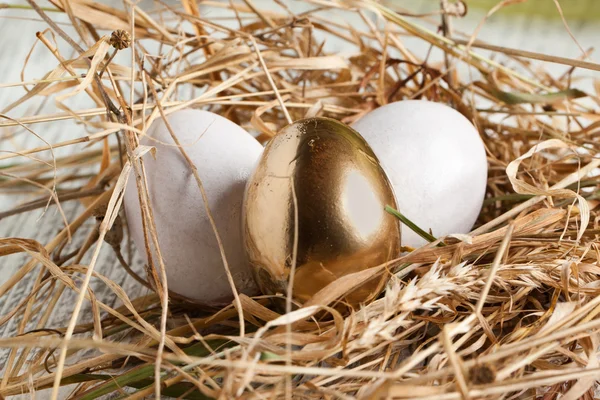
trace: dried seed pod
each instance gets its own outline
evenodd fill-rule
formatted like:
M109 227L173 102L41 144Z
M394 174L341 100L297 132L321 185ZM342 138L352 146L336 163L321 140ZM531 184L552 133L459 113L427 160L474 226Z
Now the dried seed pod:
M129 32L125 30L119 29L114 31L113 31L109 40L110 45L114 47L117 50L122 50L128 48L131 44L132 38Z

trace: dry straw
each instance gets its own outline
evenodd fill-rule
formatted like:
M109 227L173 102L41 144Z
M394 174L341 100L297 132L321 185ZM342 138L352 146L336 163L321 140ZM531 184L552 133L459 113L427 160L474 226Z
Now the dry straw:
M598 217L597 137L600 132L596 95L571 88L575 68L597 70L600 66L585 59L569 59L496 46L452 30L451 20L465 14L464 3L441 2L448 8L428 15L414 15L406 10L391 10L374 1L303 0L308 11L295 15L279 0L262 10L250 0L222 2L184 0L179 4L157 2L151 11L128 2L120 9L86 0L51 0L54 8L40 8L35 0L28 0L30 9L47 22L49 29L36 37L56 58L55 67L39 80L1 85L29 87L26 95L2 111L1 127L22 126L40 133L49 122L73 119L82 124L80 137L0 156L10 162L0 170L2 191L36 193L30 202L2 212L2 219L48 206L65 208L71 202L81 202L83 211L73 221L65 217L59 233L45 243L20 238L0 238L0 256L25 252L28 261L0 287L0 299L5 299L23 279L35 284L0 320L1 325L18 320L18 334L0 339L0 345L11 350L0 379L0 397L50 388L56 398L59 386L75 384L71 399L95 399L111 393L118 397L170 396L194 399L219 398L377 399L381 398L455 399L496 398L591 399L600 370L597 356L600 328ZM453 105L477 126L486 145L490 170L487 195L478 226L471 234L444 238L393 261L338 280L303 306L282 314L269 298L240 296L224 310L198 310L168 292L162 263L141 274L132 270L119 252L124 234L120 204L127 179L136 179L146 229L147 249L159 247L144 178L144 155L153 149L139 146L138 138L155 119L186 107L202 107L218 113L255 132L263 143L288 121L311 115L325 115L350 123L381 104L404 99L427 99ZM134 300L117 284L96 271L101 246L111 246L130 275L153 289L152 294ZM336 303L353 287L381 273L390 278L384 295L357 311ZM62 112L9 119L12 109L39 96L51 96ZM79 294L71 317L60 330L44 326L66 290ZM348 56L324 52L324 42L333 39L355 44L356 54ZM114 309L89 288L92 281L104 284L121 305ZM572 66L564 76L552 77L531 59ZM422 60L403 45L407 37L417 38L430 56ZM79 36L70 38L52 19L65 12ZM66 105L68 97L89 96L97 108L75 109ZM82 247L69 255L62 252L71 237L81 238ZM70 59L55 46L52 35L72 48L76 57ZM87 143L67 156L54 157L54 149ZM211 7L230 11L229 20L208 17ZM364 31L342 20L352 14L366 23ZM85 182L76 189L59 189L57 182ZM127 54L132 65L117 64L116 52ZM92 318L80 320L79 311L91 304ZM159 48L163 57L152 57L149 48ZM93 175L82 175L81 167L92 167ZM503 1L490 14L515 2ZM190 159L199 189L203 185ZM90 231L86 221L95 218L97 223ZM469 80L462 79L461 70L468 71ZM489 58L480 49L494 51Z

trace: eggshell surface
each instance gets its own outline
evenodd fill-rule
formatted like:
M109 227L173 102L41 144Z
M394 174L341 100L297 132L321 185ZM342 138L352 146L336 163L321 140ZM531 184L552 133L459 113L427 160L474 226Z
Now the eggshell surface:
M219 305L229 303L233 298L233 293L229 284L214 231L211 226L201 193L190 167L175 144L163 120L157 118L140 144L156 147L156 160L149 155L143 157L150 199L156 224L161 253L165 264L168 289L205 305ZM182 146L197 168L208 198L209 207L222 241L227 260L238 291L250 295L256 294L258 290L244 252L241 235L241 208L246 182L261 154L263 147L246 131L234 123L214 113L198 110L182 110L168 116L169 123ZM126 189L124 200L130 231L138 250L147 263L139 202L135 179L131 175ZM153 258L157 267L157 256L153 249Z
M306 302L338 278L386 263L400 255L400 228L397 219L384 211L385 205L395 206L395 198L391 185L371 149L359 134L346 125L332 119L317 117L297 121L280 130L267 146L256 169L248 183L243 215L244 237L247 252L260 286L265 294L288 293L301 302ZM371 300L382 290L385 276L364 283L346 296L345 301L354 305ZM293 272L292 294L287 292Z
M381 162L394 188L400 212L425 231L430 231L437 237L455 233L468 233L479 215L485 194L487 178L487 163L485 149L479 134L470 121L457 111L443 104L428 101L408 100L388 104L371 112L352 125L368 142ZM427 242L403 224L401 233L403 246L419 247Z

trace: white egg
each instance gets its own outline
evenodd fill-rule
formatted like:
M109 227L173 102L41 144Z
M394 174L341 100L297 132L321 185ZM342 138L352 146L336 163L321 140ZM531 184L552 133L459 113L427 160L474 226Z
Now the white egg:
M147 179L149 194L155 220L160 248L165 265L169 290L192 299L202 304L216 306L230 302L233 297L216 239L207 214L200 190L189 166L176 146L163 120L158 118L149 128L147 136L140 141L142 145L156 146L156 160L147 154L143 159ZM210 112L197 110L182 110L167 116L169 123L181 144L197 168L208 198L209 207L222 241L228 263L238 291L250 295L256 294L258 290L244 252L241 235L241 219L242 203L246 182L262 152L263 148L252 136L239 126L223 117ZM124 200L130 231L137 248L147 263L141 219L141 213L135 179L132 174L126 189ZM157 260L155 252L152 259Z
M470 121L457 111L443 104L427 101L409 100L392 103L376 109L354 123L352 127L362 135L371 146L385 169L394 188L400 212L425 231L430 231L437 237L455 233L468 233L479 215L485 194L487 178L487 165L485 149L479 134ZM403 246L419 247L427 242L403 224L401 233Z

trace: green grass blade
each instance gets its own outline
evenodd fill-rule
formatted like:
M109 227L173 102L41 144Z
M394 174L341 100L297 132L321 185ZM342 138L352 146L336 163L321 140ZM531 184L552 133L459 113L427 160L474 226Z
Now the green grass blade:
M167 396L175 398L180 398L192 400L213 400L213 398L205 395L201 393L198 389L190 390L196 387L188 382L182 382L166 388L161 388L161 395ZM134 387L140 390L143 390L153 386L153 379L148 379L143 381L137 382L128 386ZM130 394L129 394L121 398L127 398Z
M93 400L127 386L136 387L143 383L143 387L147 386L147 380L153 382L154 372L154 364L148 364L136 367L124 374L116 377L102 384L80 398L80 400ZM203 357L209 355L210 351L205 347L203 343L199 342L182 350L187 354L196 357ZM207 343L214 349L225 346L233 346L237 343L225 340L212 340Z
M541 104L553 103L564 100L586 97L586 93L578 89L569 89L550 93L540 94L506 92L493 88L489 90L497 99L507 104L513 105L518 104L534 104L543 103Z
M397 218L404 224L409 227L412 231L416 233L424 239L431 243L437 240L434 236L425 231L419 227L397 210L388 205L385 206L385 211L389 213Z
M152 364L136 367L124 374L120 376L115 377L109 381L106 382L80 398L82 400L93 400L110 393L121 388L131 385L136 382L143 380L154 374L154 365Z

